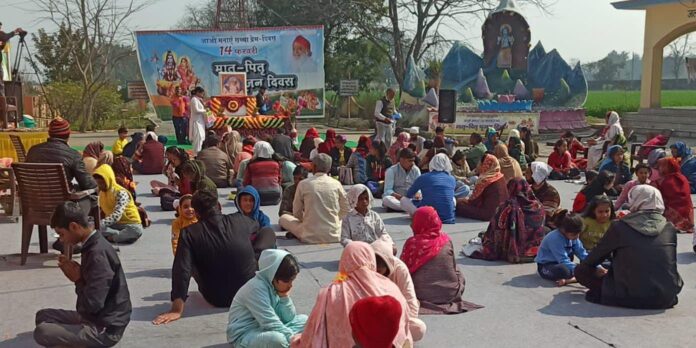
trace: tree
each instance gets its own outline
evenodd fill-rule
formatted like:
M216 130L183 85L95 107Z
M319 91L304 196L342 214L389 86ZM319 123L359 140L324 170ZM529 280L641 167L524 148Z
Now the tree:
M109 86L117 63L131 54L132 50L119 50L119 45L129 46L133 44L126 22L134 14L148 5L148 1L139 1L137 5L134 0L35 0L38 12L44 13L44 19L50 21L58 27L59 33L67 37L73 36L74 40L69 40L63 43L65 52L69 54L70 63L76 69L81 90L80 106L77 118L81 132L86 130L93 122L95 103L101 90Z
M613 50L604 58L598 61L587 64L584 67L591 75L595 77L595 80L602 80L613 81L620 77L619 75L622 69L624 69L629 58L629 52L618 52Z
M680 73L682 67L685 62L686 57L691 53L692 47L690 43L690 34L687 34L672 42L668 46L670 52L668 57L672 59L672 68L671 72L674 78L675 79L679 79Z
M358 0L349 2L357 7L344 11L352 20L356 33L372 41L388 58L397 82L403 85L408 57L413 57L417 64L428 51L448 41L445 37L440 34L440 26L462 25L490 12L499 2L494 0L413 0L409 1L395 0ZM526 0L526 2L543 9L547 8L546 0Z

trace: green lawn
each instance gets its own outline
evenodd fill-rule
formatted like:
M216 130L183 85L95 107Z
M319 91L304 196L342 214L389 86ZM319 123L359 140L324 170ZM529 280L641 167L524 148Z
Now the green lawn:
M587 111L587 116L598 117L602 117L609 110L614 110L620 113L631 112L637 111L639 107L640 95L640 91L589 91L588 97L584 107ZM696 90L670 90L662 92L662 107L673 107L696 106Z

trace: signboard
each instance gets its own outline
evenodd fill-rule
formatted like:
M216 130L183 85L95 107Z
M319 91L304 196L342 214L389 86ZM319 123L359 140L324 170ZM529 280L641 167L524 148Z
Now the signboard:
M437 112L430 112L429 117L430 118L429 127L432 132L438 125L443 127L448 134L467 134L475 132L482 133L489 127L493 127L499 129L502 125L507 124L507 130L516 129L520 126L524 126L529 128L533 134L538 134L540 115L538 112L524 113L490 113L484 112L462 111L457 111L456 120L454 124L438 124L437 120L438 116Z
M207 96L234 95L255 95L261 87L265 87L269 109L275 110L280 106L294 110L298 118L324 117L324 41L323 26L307 26L303 27L260 28L221 31L139 31L135 33L140 67L149 97L161 119L171 119L170 99L177 87L186 92L197 86L203 87Z
M359 80L340 80L339 91L340 96L357 96L359 93Z
M127 96L129 99L142 100L148 100L149 97L144 81L127 81Z

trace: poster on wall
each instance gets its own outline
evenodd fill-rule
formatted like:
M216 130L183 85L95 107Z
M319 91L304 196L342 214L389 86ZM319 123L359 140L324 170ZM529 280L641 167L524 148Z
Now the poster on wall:
M324 41L323 26L304 26L300 27L258 28L218 31L135 31L140 68L151 101L160 119L166 120L171 119L171 98L178 87L183 93L199 86L204 88L207 96L255 96L261 87L265 87L267 108L272 111L281 108L292 111L299 118L318 118L324 116Z

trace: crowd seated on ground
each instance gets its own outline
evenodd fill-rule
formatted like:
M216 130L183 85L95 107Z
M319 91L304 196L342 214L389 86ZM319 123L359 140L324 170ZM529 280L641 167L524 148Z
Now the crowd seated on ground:
M694 232L694 215L691 200L696 174L696 160L684 142L672 144L671 155L658 148L640 155L649 162L632 169L625 163L625 140L618 113L609 112L603 133L588 142L590 158L587 167L578 156L585 146L569 132L557 141L547 163L543 162L530 128L512 129L506 145L501 139L502 130L488 129L485 135L471 134L468 149L455 149L456 143L439 127L433 139L426 139L416 127L400 133L389 148L382 141L361 135L354 150L348 147L348 137L329 128L323 141L314 127L308 130L298 152L292 138L282 132L272 137L244 137L231 129L225 135L205 134L195 160L181 147L164 148L153 131L133 134L126 145L127 130L119 129L118 154L106 151L102 143L91 143L81 154L68 146L69 124L58 117L49 126L49 142L30 148L27 162L63 163L69 182L77 181L75 189L96 189L103 215L96 238L78 217L56 210L61 240L83 242L83 252L103 243L127 244L138 241L150 221L137 200L133 166L142 174L165 174L167 182L151 181L152 193L160 198L161 209L176 211L170 230L173 255L171 309L152 320L157 325L181 319L192 276L203 298L214 307L229 307L228 342L236 346L349 347L373 338L363 316L373 307L381 307L392 317L383 330L387 346L404 347L422 339L428 330L421 314L457 314L482 307L462 300L466 283L455 259L456 248L441 226L469 219L488 222L488 229L465 245L463 253L471 258L516 263L535 262L538 275L561 286L577 282L588 288L587 302L636 308L668 308L676 305L682 282L676 267L676 234ZM299 260L287 251L278 250L272 220L260 207L279 204L279 226L286 231L285 238L308 244L342 243L343 247L337 279L320 291L309 317L297 313L289 294L300 271ZM115 335L107 342L101 333L90 333L86 346L117 342L126 326L126 298L119 298L121 318L108 323L89 316L84 331L93 326L107 328ZM413 235L405 242L400 258L380 212L404 212L403 219L409 219ZM549 180L580 179L584 170L585 183L572 203L572 212L561 209L562 198ZM36 342L54 342L59 327L48 326L52 313L38 312ZM235 201L236 213L222 215L218 188L234 187L228 199ZM67 220L81 226L79 236L71 237L63 230ZM77 205L85 215L97 199L89 199ZM375 197L382 198L382 211L372 210ZM113 296L78 292L78 303L88 296ZM60 263L61 269L79 267L65 260ZM118 281L120 269L109 273ZM117 295L123 296L124 278ZM79 342L72 335L67 342Z

